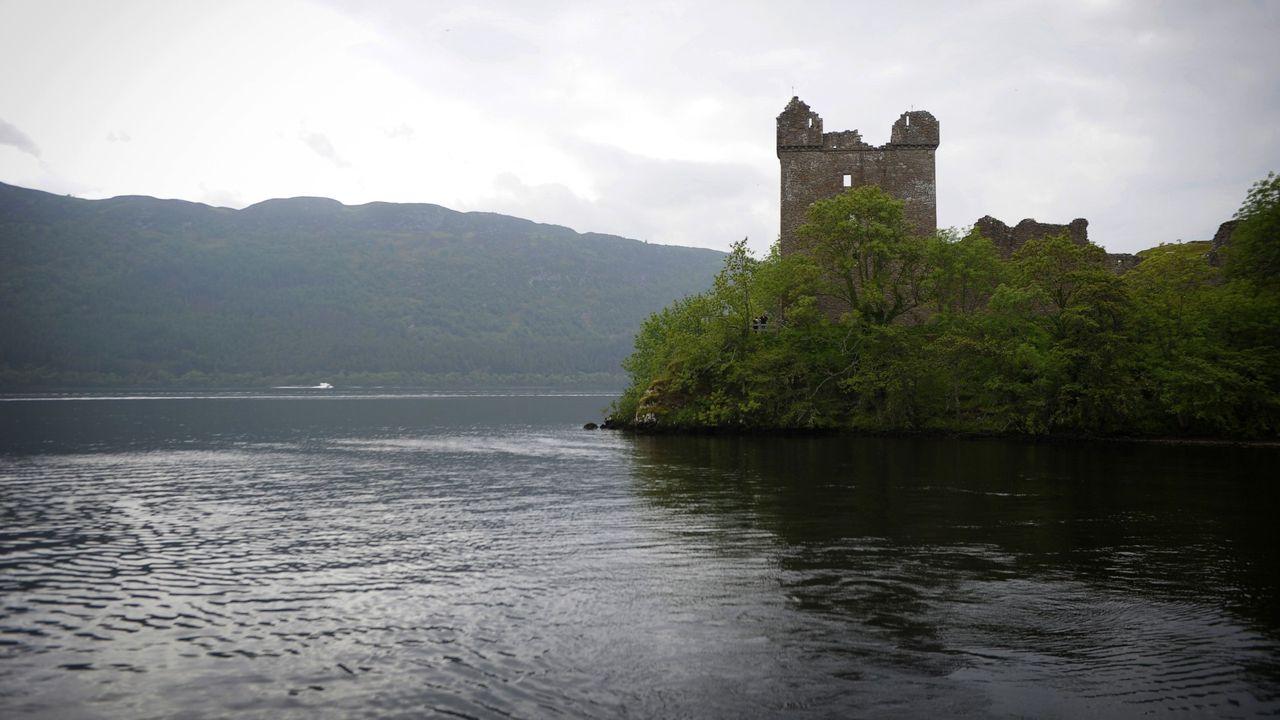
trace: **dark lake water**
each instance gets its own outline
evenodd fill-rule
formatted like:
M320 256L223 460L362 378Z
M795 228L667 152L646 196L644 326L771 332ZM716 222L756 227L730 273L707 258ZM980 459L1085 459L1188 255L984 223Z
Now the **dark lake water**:
M579 428L609 404L605 396L383 396L282 392L276 395L0 400L0 718L418 718L1254 717L1280 714L1280 451L1252 448L847 438L640 438Z

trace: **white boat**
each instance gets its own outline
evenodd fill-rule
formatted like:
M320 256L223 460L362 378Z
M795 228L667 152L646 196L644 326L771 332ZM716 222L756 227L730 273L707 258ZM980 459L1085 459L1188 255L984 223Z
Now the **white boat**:
M321 382L311 389L333 389L333 385L327 382Z

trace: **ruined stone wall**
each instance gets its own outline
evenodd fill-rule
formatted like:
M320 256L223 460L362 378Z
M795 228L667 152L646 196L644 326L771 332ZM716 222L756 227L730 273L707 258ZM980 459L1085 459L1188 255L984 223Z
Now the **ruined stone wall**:
M1079 217L1067 224L1041 223L1029 218L1020 221L1014 228L997 219L988 215L981 218L974 223L974 229L991 241L1005 258L1009 257L1019 248L1030 240L1065 234L1077 245L1084 245L1088 243L1088 220Z
M1003 257L1008 258L1030 240L1065 234L1077 245L1088 245L1088 221L1083 218L1078 218L1065 225L1059 224L1040 223L1032 219L1024 219L1015 226L1010 227L1001 221L990 216L984 216L975 222L974 229L992 242ZM1106 268L1117 274L1122 274L1135 267L1142 261L1138 255L1123 253L1107 253L1104 262Z
M1223 259L1222 257L1224 249L1229 246L1231 236L1239 220L1230 220L1221 224L1210 242L1210 249L1207 255L1209 264L1215 267L1221 267Z
M1136 254L1124 253L1107 253L1105 257L1105 267L1117 275L1122 274L1134 268L1141 262L1142 258Z
M889 143L879 147L866 144L857 130L824 133L822 118L794 96L777 119L777 152L781 166L781 249L784 254L795 249L795 231L804 221L805 211L813 202L834 196L850 187L877 185L904 204L905 217L919 233L932 234L936 231L936 174L935 151L939 144L939 123L926 111L904 112L893 126Z

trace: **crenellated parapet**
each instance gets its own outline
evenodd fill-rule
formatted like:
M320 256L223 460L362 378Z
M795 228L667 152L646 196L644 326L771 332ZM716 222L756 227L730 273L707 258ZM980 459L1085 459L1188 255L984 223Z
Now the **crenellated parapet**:
M781 167L781 202L780 239L783 253L794 250L794 231L803 223L805 211L815 201L833 196L851 187L876 185L904 204L904 216L920 234L933 234L936 230L936 182L935 153L940 137L939 122L927 111L904 112L892 126L888 143L877 147L865 142L857 129L824 133L822 117L797 97L793 97L777 118L777 152Z
M890 146L920 146L936 148L940 145L940 131L939 124L932 114L926 111L909 111L903 113L893 126L891 132Z
M823 131L822 118L805 103L794 96L777 119L777 145L778 149L821 148L823 144Z

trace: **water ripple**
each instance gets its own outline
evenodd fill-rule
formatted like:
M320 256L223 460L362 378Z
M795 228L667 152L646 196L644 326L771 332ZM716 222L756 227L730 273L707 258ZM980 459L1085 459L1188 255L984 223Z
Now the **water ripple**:
M1071 517L1052 505L1060 490L1020 479L966 488L948 477L936 481L845 479L834 462L806 486L789 463L777 474L737 463L750 452L712 443L718 463L664 457L647 444L614 435L538 427L453 428L411 433L393 431L88 452L0 455L0 715L30 717L501 717L783 717L1251 715L1280 712L1277 627L1244 617L1225 597L1273 598L1267 586L1241 574L1215 525L1158 544L1152 529L1167 516L1149 508ZM1217 596L1200 591L1207 574L1184 579L1187 556L1212 570Z

